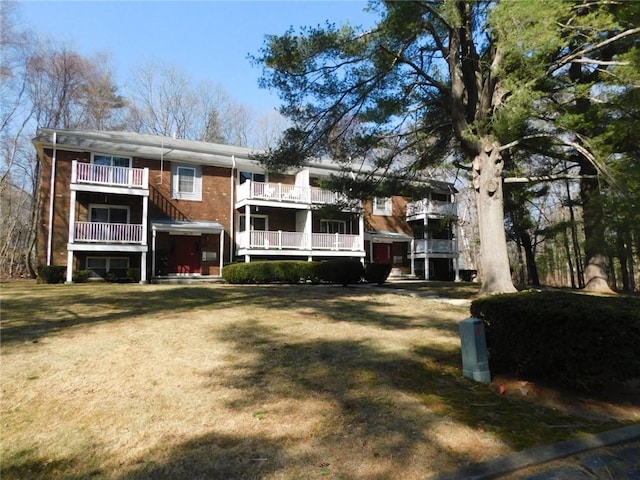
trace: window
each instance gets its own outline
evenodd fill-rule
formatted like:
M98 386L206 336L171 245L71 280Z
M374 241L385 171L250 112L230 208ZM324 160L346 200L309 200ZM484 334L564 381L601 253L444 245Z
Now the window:
M99 155L97 154L93 156L93 164L98 165L120 167L124 167L129 168L131 165L131 159L127 157L121 157L105 155Z
M392 201L391 197L373 197L373 214L375 215L392 216Z
M178 167L177 171L178 185L178 192L181 194L195 194L195 169L191 168L183 167Z
M112 272L119 278L123 278L126 277L126 272L129 267L129 257L86 257L86 269L93 272L92 278L96 278L105 277L107 273Z
M451 195L442 193L431 192L431 199L434 201L449 203L451 202Z
M201 167L197 166L174 165L172 167L172 198L197 201L202 201L202 176Z
M101 205L90 205L89 220L90 222L128 224L129 222L129 208L125 206Z
M325 233L336 234L334 233L345 234L346 232L346 222L338 220L321 220L320 225L320 229L321 233Z
M262 174L243 171L239 171L239 183L242 184L249 180L256 182L259 182L266 183L267 180L266 175Z
M268 231L268 216L262 215L251 215L250 222L251 230L262 231ZM246 227L246 221L244 215L240 215L239 220L239 231L245 231Z

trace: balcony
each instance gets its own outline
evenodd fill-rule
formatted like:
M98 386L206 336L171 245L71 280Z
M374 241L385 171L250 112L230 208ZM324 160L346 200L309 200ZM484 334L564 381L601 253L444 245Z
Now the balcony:
M425 199L424 199L407 204L406 212L406 216L408 219L422 215L427 215L439 217L457 217L457 203L444 202L440 201L436 201Z
M300 186L277 183L267 183L261 182L248 181L238 186L237 195L237 201L240 202L244 200L259 200L277 202L283 202L308 205L313 204L334 204L347 201L346 197L339 193L321 189L316 187Z
M70 243L78 242L95 243L122 244L144 244L143 231L143 225L139 224L99 223L101 222L75 222L74 237Z
M431 254L452 254L457 253L457 246L455 240L439 239L416 239L414 243L414 253L418 255Z
M80 186L77 190L91 190L102 187L132 190L144 191L148 193L148 184L149 172L148 168L133 168L98 165L82 162L74 160L72 164L72 185Z
M313 233L274 231L260 231L252 230L248 232L238 232L237 235L240 249L257 250L293 250L316 251L360 251L363 247L361 244L359 235Z

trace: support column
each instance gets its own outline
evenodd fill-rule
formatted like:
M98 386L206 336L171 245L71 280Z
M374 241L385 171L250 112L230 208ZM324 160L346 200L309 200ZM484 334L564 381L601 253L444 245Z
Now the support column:
M223 259L224 247L224 231L220 231L220 240L219 265L219 275L222 276L223 265L224 263Z
M410 257L411 265L411 275L415 277L415 239L411 239L410 244L411 253Z
M76 198L76 191L71 189L70 202L69 215L68 226L69 224L68 233L68 244L75 243ZM73 276L73 251L69 250L69 246L67 244L67 260L66 283L72 283L73 281L72 274Z
M147 252L141 252L140 282L138 283L143 283L141 284L147 283Z
M72 283L73 281L73 251L68 249L67 254L67 262L66 279L66 283Z
M152 277L153 279L156 275L156 236L157 232L156 232L155 228L152 227L152 267L151 265L152 272Z

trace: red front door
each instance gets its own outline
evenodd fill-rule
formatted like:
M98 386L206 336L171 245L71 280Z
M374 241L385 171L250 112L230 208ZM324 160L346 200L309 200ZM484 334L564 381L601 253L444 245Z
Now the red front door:
M391 244L374 243L373 247L374 259L373 261L376 263L381 263L390 264L392 263L391 250Z
M169 260L169 273L188 274L197 273L201 273L201 259L200 236L179 236L171 235L171 254Z

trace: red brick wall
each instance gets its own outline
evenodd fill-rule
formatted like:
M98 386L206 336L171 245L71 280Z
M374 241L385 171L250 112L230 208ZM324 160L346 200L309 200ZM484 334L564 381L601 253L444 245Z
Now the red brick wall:
M372 210L372 201L368 200L364 202L365 218L366 230L387 231L401 233L412 234L411 229L406 221L406 206L409 202L405 197L394 196L392 199L392 216L373 215Z

